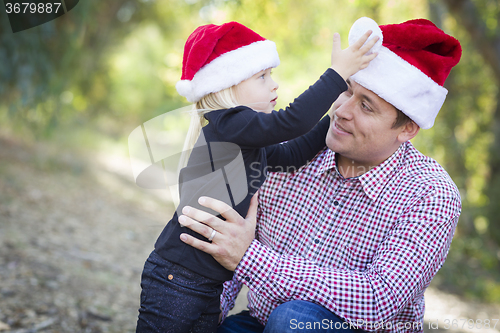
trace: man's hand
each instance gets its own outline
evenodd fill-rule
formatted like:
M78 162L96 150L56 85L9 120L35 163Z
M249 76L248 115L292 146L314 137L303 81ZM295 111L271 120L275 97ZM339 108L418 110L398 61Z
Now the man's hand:
M257 206L258 206L257 193L252 198L246 218L241 217L237 212L224 202L214 199L206 197L202 197L198 200L200 204L213 210L220 213L226 220L226 222L206 212L187 206L182 209L183 214L179 218L179 222L185 226L205 237L210 238L214 229L216 232L211 242L202 241L188 234L181 234L180 239L184 242L194 247L211 255L223 266L230 271L234 271L254 238L255 234Z

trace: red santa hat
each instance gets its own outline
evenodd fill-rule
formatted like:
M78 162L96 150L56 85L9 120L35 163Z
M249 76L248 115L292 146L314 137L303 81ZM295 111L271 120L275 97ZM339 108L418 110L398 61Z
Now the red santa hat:
M352 44L368 30L374 31L371 37L378 36L382 39L370 50L379 54L372 60L367 68L358 72L352 76L353 80L362 86L372 91L404 113L423 129L431 128L448 92L443 85L452 67L459 62L462 51L459 41L436 27L431 21L424 19L416 19L399 24L383 25L379 27L377 23L371 19L364 17L354 23L349 34L349 44Z
M177 82L176 87L179 94L187 98L190 102L195 103L207 94L220 91L242 82L264 69L277 67L279 63L279 57L274 42L267 40L250 29L236 22L231 22L220 25L211 24L198 27L188 38L184 48L183 63L181 80Z

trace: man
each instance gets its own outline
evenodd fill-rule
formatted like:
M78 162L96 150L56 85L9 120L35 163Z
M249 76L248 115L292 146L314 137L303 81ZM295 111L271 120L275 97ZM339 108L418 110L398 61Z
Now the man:
M369 66L348 79L349 89L334 103L331 124L326 139L327 149L319 153L311 163L293 173L271 173L259 193L257 238L253 239L256 205L255 199L245 220L223 203L207 198L201 198L200 203L222 213L226 222L190 207L183 211L185 224L207 238L216 230L212 244L181 235L183 241L210 254L225 267L234 271L234 280L225 284L221 308L225 317L243 283L249 287L249 311L228 317L222 324L218 332L356 331L423 332L424 291L445 260L461 210L459 191L438 162L419 153L409 141L423 128L431 128L448 91L442 86L452 67L458 63L461 53L460 43L427 20L414 20L395 25L377 26L371 19L363 18L354 23L349 40L369 29L383 35L383 45Z

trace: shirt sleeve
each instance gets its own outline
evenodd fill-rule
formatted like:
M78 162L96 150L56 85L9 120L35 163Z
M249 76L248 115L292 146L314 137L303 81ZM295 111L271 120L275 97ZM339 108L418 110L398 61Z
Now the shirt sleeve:
M264 147L296 138L309 132L328 110L341 93L347 89L347 83L330 67L319 79L315 84L310 87L283 110L267 113L254 111L246 107L239 107L221 111L213 114L209 113L205 116L213 125L221 142L231 142L244 147Z
M455 195L450 196L434 193L422 199L400 217L388 235L383 239L367 269L362 271L320 267L313 262L304 258L286 255L280 255L257 240L253 241L235 271L235 277L248 286L251 291L273 302L284 302L297 299L310 301L321 305L362 329L374 331L374 323L386 322L396 315L416 295L423 292L425 288L444 262L459 218L461 206L459 197Z
M222 316L221 323L227 316L229 311L234 307L236 299L243 285L242 283L237 280L238 279L233 278L233 279L225 282L224 285L223 291L220 298L221 302L221 308Z
M267 164L270 172L285 172L294 171L312 160L317 153L325 147L325 138L330 125L330 117L327 115L310 131L306 134L295 139L289 141L285 143L273 145L266 148Z

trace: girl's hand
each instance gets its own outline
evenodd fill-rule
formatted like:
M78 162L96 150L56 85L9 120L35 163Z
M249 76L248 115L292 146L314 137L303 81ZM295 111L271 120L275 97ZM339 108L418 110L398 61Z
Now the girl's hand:
M333 37L333 45L331 59L331 68L333 69L345 80L358 71L367 67L371 60L373 60L377 55L377 53L366 54L375 44L380 39L377 35L364 45L363 46L373 31L369 30L357 41L351 46L344 50L341 49L341 42L339 33L335 33Z

